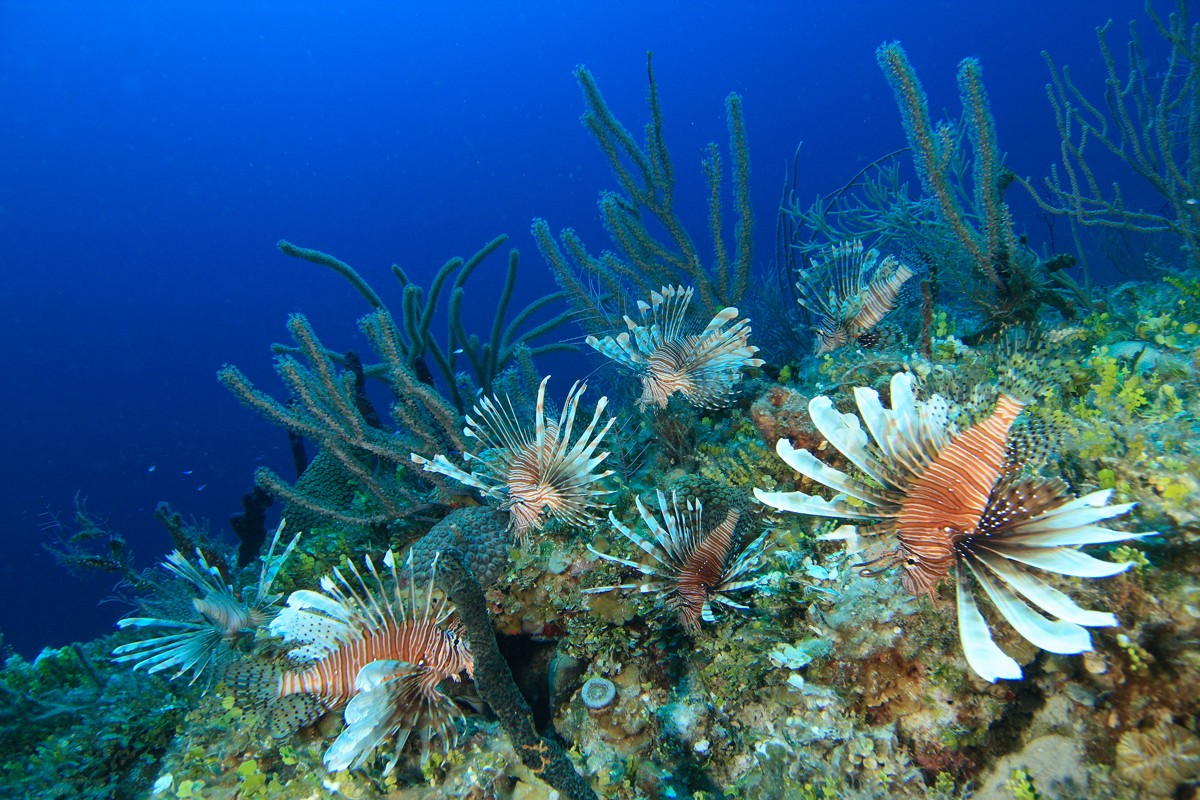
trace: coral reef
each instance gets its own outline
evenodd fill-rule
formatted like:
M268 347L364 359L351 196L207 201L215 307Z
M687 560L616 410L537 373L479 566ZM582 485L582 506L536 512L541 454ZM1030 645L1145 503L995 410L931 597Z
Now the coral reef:
M612 165L621 191L602 194L599 208L618 251L594 256L569 229L556 240L540 219L533 233L585 332L617 329L626 297L650 297L623 333L585 341L641 378L585 407L581 381L556 405L532 356L570 343L531 344L564 319L524 327L563 293L548 294L507 322L518 259L512 254L488 342L468 334L462 321L463 283L505 240L447 264L422 288L396 267L405 298L396 316L356 270L328 255L282 243L283 252L340 273L373 308L359 323L378 364L327 349L301 314L287 323L295 345L275 351L289 399L275 399L230 366L220 380L251 408L320 447L294 483L260 471L259 486L285 501L285 532L242 559L165 506L157 514L175 541L165 569L137 575L123 541L79 501L74 524L50 521L51 551L71 566L115 569L140 610L113 635L25 660L9 654L0 669L0 793L16 797L295 798L801 798L1187 798L1200 786L1200 420L1200 280L1191 251L1162 249L1143 280L1107 287L1067 279L1069 256L1036 256L1017 235L979 63L968 58L958 71L966 125L935 124L916 73L899 43L877 53L898 102L922 189L910 194L897 152L869 164L849 184L802 210L793 186L780 213L782 331L757 331L787 345L765 365L734 302L752 301L747 139L739 97L727 100L736 224L732 254L723 246L720 155L713 146L704 160L715 260L705 267L674 205L675 183L654 76L644 145L617 121L587 69L578 69L588 127ZM1161 27L1173 47L1164 85L1193 76L1182 9ZM1048 201L1083 225L1114 216L1069 182ZM1086 112L1064 73L1054 73L1064 132ZM1111 113L1131 102L1158 116L1142 80L1112 86ZM389 387L391 408L377 412L365 387L373 379ZM448 291L451 318L445 342L429 334ZM820 328L814 358L794 285ZM1162 211L1188 248L1185 212ZM1032 323L993 337L1008 322Z

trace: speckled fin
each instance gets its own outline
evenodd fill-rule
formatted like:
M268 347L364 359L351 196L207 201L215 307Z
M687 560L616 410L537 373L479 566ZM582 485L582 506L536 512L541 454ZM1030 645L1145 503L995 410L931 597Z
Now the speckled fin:
M268 723L271 734L276 738L286 738L302 728L315 722L326 709L317 697L307 694L292 694L279 699L269 704L268 711Z

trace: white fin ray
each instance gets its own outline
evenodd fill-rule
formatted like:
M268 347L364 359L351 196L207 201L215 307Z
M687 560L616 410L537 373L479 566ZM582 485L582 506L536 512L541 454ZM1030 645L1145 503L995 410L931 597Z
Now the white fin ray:
M846 474L827 465L815 457L807 450L796 450L787 438L780 438L776 445L776 452L783 461L795 471L830 488L872 505L891 505L892 503L885 495Z
M406 680L396 673L411 675L412 666L400 661L376 661L364 667L359 674L368 673L369 688L359 689L346 706L344 713L346 726L324 755L323 761L327 769L332 772L362 766L375 749L392 733L401 693L412 690L412 680Z
M892 445L893 439L892 434L896 428L895 415L883 408L878 392L874 389L863 387L856 387L853 391L856 404L863 422L866 426L872 438L883 454L891 459L895 457Z
M1049 585L1022 567L994 554L978 553L977 558L1009 586L1048 613L1063 620L1090 627L1115 627L1118 623L1112 613L1084 609L1076 604L1069 596Z
M1029 519L1015 524L1010 529L1015 533L1029 533L1062 530L1087 525L1124 514L1136 506L1136 503L1105 505L1113 490L1107 489L1094 492L1078 497Z
M994 541L1001 542L1006 546L1013 545L1029 547L1055 547L1078 546L1111 543L1130 540L1135 540L1158 535L1157 531L1134 533L1116 530L1094 525L1086 525L1068 529L1014 534L1006 533Z
M859 509L852 507L843 497L836 497L830 500L800 492L767 492L754 487L754 496L762 503L782 511L832 518L839 518L861 520L877 520L880 516L879 512L871 513L871 509Z
M957 586L956 592L958 624L962 648L967 661L972 670L989 682L994 682L1000 679L1020 679L1023 673L1016 661L1002 651L993 640L985 620L976 605L964 570L956 570Z
M479 490L484 494L499 499L504 499L504 493L500 488L483 482L474 475L463 470L453 464L442 454L435 455L433 459L427 459L415 453L411 453L410 457L413 462L421 465L424 471L437 473L453 479L463 484Z
M810 416L817 430L839 451L843 454L862 471L885 486L890 485L886 473L882 470L868 451L869 440L866 432L857 416L853 414L843 414L835 409L829 397L821 395L812 399L808 406Z
M967 558L966 564L1002 615L1022 637L1043 650L1061 654L1075 654L1093 650L1090 634L1084 627L1064 620L1048 620L1033 610L1004 585L995 581L986 569L979 569ZM963 560L960 560L958 569L962 569Z
M1109 562L1094 558L1074 549L1062 547L1051 548L1005 547L1002 541L990 541L987 546L981 545L978 549L993 552L1015 561L1043 570L1069 576L1086 578L1109 577L1125 571L1132 566L1132 562L1119 563Z

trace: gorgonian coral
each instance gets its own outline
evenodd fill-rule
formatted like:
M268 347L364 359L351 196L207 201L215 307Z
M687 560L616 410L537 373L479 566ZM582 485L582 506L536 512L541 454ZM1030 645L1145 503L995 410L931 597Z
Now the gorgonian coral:
M410 458L428 471L443 474L502 501L502 508L509 511L513 530L517 537L541 528L546 517L558 518L575 525L594 520L601 506L600 498L608 492L595 484L612 473L595 471L610 453L595 453L614 421L612 417L599 429L607 398L599 398L591 421L573 442L572 433L580 398L587 384L576 382L572 387L557 421L545 419L545 377L539 385L533 431L522 425L510 401L506 407L498 398L482 397L472 410L478 419L467 416L464 434L481 442L484 449L464 456L477 467L470 474L451 463L442 453L429 460L414 453Z
M694 291L691 287L664 286L661 291L652 293L650 304L640 300L638 305L644 324L640 326L627 316L623 317L629 330L616 336L600 338L590 334L584 341L594 349L637 374L642 381L642 393L638 401L639 407L653 406L665 408L671 395L678 394L690 404L700 408L718 408L725 404L736 386L743 368L761 366L764 362L754 356L759 350L747 342L751 330L749 319L736 320L739 309L727 307L718 312L703 330L697 333L689 333L686 316Z
M1079 546L1120 541L1151 535L1114 531L1094 523L1126 513L1133 504L1107 505L1111 490L1073 497L1060 480L1023 476L1020 454L1011 450L1013 423L1031 399L1018 383L1002 388L993 411L961 432L951 423L951 403L939 395L917 402L913 376L900 372L890 380L891 409L884 409L875 390L856 387L855 396L861 417L837 412L828 396L815 397L808 406L816 428L868 478L862 481L826 465L806 450L795 450L785 438L778 441L777 452L797 472L839 493L831 501L799 492L754 492L761 502L778 509L803 514L864 521L864 533L892 537L895 546L879 560L880 569L900 564L904 588L915 594L934 595L937 582L955 572L959 634L969 666L987 680L1022 677L1019 664L997 647L975 602L972 577L1016 631L1037 646L1055 653L1079 653L1092 649L1087 626L1116 626L1112 613L1085 610L1037 575L1036 571L1091 578L1115 575L1131 566L1098 560L1079 552ZM1049 620L1029 606L1029 602L1054 618Z

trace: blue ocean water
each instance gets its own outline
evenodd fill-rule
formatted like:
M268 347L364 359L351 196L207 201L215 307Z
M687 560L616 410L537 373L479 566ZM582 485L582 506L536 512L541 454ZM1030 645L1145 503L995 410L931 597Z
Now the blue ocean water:
M598 191L613 185L608 165L578 120L583 105L571 69L586 63L619 118L632 126L645 122L646 51L653 51L684 218L704 226L705 198L699 159L707 141L726 143L723 100L730 90L743 95L752 157L758 269L766 271L773 256L775 214L786 167L801 139L799 193L812 196L835 189L871 160L905 144L897 110L873 53L880 42L901 40L924 81L932 109L958 113L954 66L966 55L980 58L1009 167L1038 179L1058 157L1058 138L1043 88L1049 76L1039 52L1048 48L1082 86L1100 87L1103 75L1093 29L1107 20L1142 16L1136 4L1116 1L700 3L75 2L6 0L0 6L0 320L4 454L0 485L0 635L23 655L109 630L128 607L103 601L113 593L111 576L66 573L43 548L47 510L69 517L78 492L148 567L172 547L152 512L161 499L223 531L259 464L290 474L285 435L234 400L213 375L227 361L274 390L269 343L286 339L285 317L302 310L336 350L364 346L353 321L367 309L361 297L335 275L278 254L278 238L331 252L357 267L390 301L400 301L387 267L396 262L422 283L451 255L467 255L501 232L523 253L520 299L548 292L551 279L528 234L531 219L545 216L555 230L573 226L589 242L605 242L594 204ZM488 319L503 260L497 258L467 293ZM1020 227L1037 243L1047 235L1038 213L1018 205ZM587 358L555 364L560 389L590 368Z

